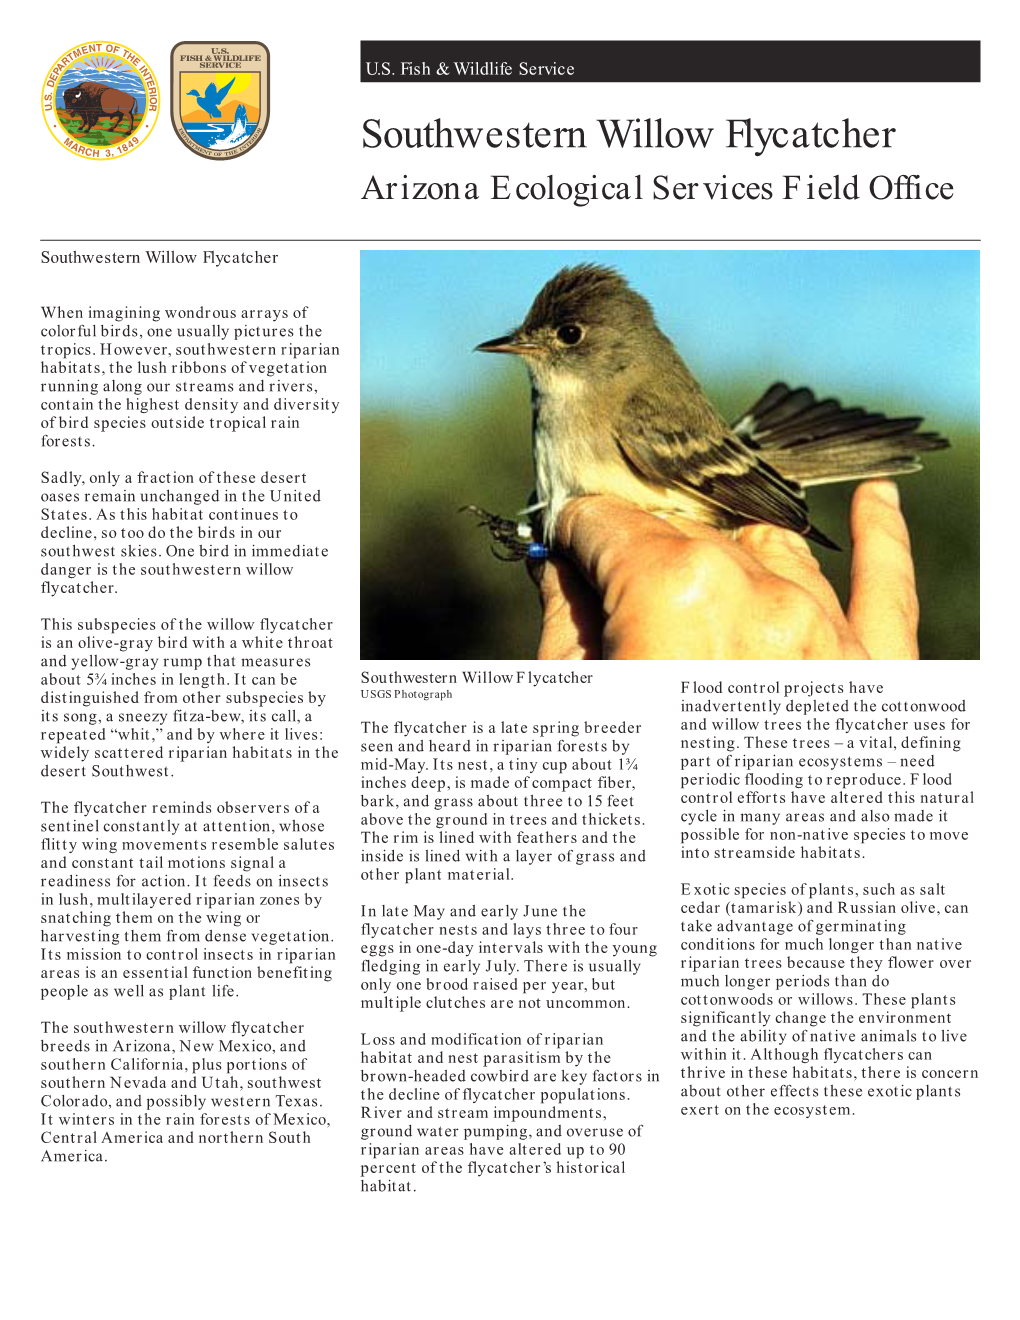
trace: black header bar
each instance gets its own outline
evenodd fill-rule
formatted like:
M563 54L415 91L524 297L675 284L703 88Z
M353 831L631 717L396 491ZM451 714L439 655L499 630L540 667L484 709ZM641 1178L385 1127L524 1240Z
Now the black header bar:
M483 41L399 40L361 42L361 82L417 82L756 83L949 83L980 81L980 41Z

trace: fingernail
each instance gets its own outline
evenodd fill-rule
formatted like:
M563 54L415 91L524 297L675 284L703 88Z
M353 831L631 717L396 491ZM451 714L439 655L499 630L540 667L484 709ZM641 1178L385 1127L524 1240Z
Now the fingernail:
M898 487L893 481L881 481L873 483L874 494L883 502L896 509L900 509L900 499Z

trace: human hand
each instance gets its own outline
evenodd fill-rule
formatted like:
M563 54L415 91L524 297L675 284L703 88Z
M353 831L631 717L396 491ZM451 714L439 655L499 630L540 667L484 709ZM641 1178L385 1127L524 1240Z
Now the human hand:
M535 569L544 615L538 658L554 660L600 659L917 659L918 608L909 538L894 482L872 479L855 490L850 515L852 546L850 601L846 613L802 536L763 523L746 526L734 536L693 522L662 519L624 501L605 496L589 496L568 502L559 518L557 555Z

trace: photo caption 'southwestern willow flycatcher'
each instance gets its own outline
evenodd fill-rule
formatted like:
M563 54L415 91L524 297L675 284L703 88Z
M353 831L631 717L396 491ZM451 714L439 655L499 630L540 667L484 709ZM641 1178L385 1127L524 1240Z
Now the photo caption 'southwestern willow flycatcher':
M775 383L735 422L727 425L656 322L651 305L612 269L586 264L562 270L542 288L518 330L478 345L477 350L522 356L531 376L535 493L517 523L474 508L507 558L524 557L536 545L555 547L557 522L565 502L574 497L599 494L622 497L655 514L681 516L725 530L760 521L787 528L831 549L840 548L811 523L803 491L813 485L902 475L920 470L919 453L946 448L949 442L937 433L920 432L921 417L892 418L860 408L843 408L835 399L818 400L811 390Z

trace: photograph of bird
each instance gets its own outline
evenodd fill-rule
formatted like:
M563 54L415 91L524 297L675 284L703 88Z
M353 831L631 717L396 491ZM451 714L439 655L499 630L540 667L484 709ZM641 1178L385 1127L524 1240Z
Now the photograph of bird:
M509 334L477 345L478 352L515 354L523 359L531 376L535 494L518 521L502 518L470 505L507 558L540 557L556 545L556 521L567 499L604 493L622 497L657 515L677 515L728 530L757 521L790 529L825 547L840 548L811 522L804 491L812 486L877 477L896 477L920 470L919 454L948 447L949 442L937 433L920 431L920 416L894 417L818 397L808 388L775 383L733 423L724 421L657 323L651 305L613 269L589 263L562 269L540 290L522 324Z

